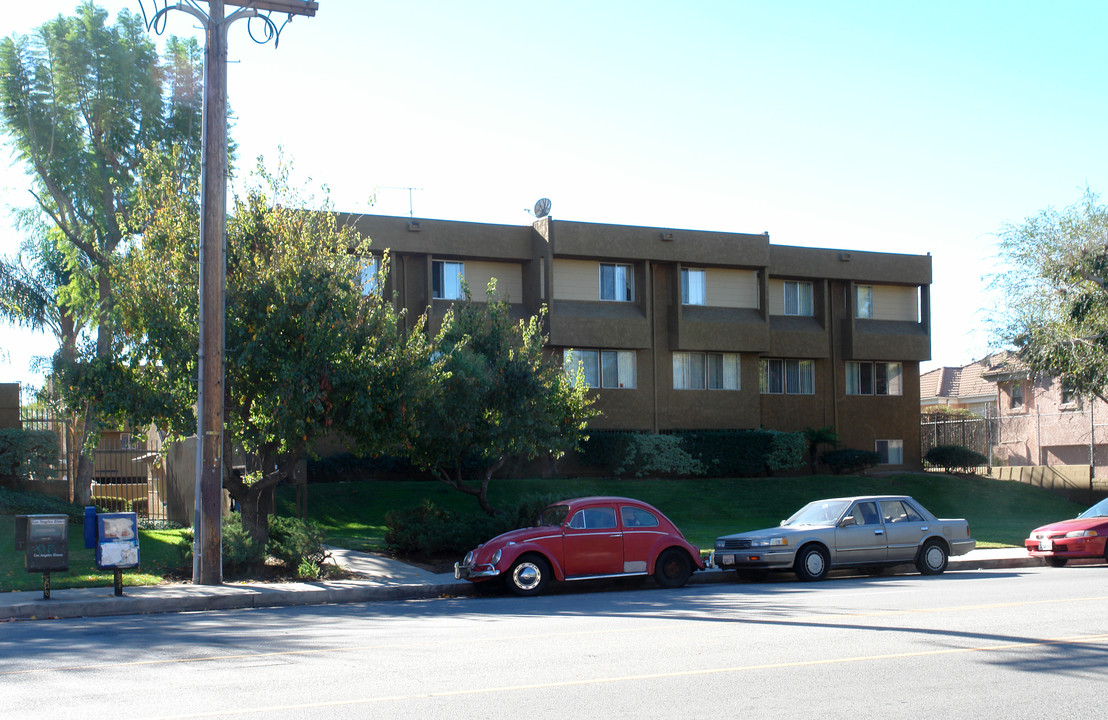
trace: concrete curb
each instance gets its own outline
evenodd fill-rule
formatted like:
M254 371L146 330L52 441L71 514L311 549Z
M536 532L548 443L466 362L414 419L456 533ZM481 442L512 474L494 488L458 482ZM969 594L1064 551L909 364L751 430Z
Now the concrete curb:
M451 576L437 576L433 581L409 584L383 584L370 581L344 581L309 583L254 584L231 584L218 586L170 585L127 588L123 597L116 597L111 588L55 590L48 601L35 592L0 593L0 621L56 619L239 609L284 607L470 596L478 594L478 589L466 581L455 581ZM982 551L949 560L948 572L1045 566L1044 560L1012 552L991 553ZM690 585L736 582L733 573L713 569L692 574ZM1073 565L1094 564L1098 561L1073 561ZM915 572L909 565L892 569Z

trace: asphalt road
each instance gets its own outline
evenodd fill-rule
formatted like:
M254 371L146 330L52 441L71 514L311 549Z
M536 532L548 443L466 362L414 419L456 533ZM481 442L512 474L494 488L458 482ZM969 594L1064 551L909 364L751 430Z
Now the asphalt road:
M680 590L575 591L528 599L507 596L0 624L0 716L28 718L504 718L872 718L1056 718L1098 716L1108 664L1108 566L951 572L937 578L908 575L798 583L789 575L770 583L698 585Z

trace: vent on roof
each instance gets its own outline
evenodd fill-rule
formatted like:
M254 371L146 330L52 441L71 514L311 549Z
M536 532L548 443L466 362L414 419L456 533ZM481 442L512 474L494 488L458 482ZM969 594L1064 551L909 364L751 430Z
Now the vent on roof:
M851 253L847 252L839 252L839 260L845 262L851 261Z
M670 232L661 232L660 235L661 240L666 241L674 241L674 233Z
M407 222L407 228L409 232L421 232L421 223L417 221Z

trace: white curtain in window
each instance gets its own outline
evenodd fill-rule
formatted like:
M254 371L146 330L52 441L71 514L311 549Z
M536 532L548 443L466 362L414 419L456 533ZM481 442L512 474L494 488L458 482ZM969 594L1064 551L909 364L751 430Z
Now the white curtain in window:
M563 353L563 368L571 382L576 384L577 371L579 366L584 369L584 381L587 387L593 388L600 387L599 366L599 353L595 350L585 350L565 349Z
M868 319L873 317L873 290L872 286L860 285L856 287L856 318Z
M860 364L857 362L846 362L845 369L846 394L851 395L856 395L860 394Z
M636 387L636 382L635 353L631 351L620 351L618 354L618 363L619 387L631 389Z
M737 354L724 354L722 357L722 388L728 390L740 390L740 356Z
M886 368L887 394L892 395L902 395L902 367L901 363L888 363Z
M701 353L674 352L673 357L674 389L705 389L705 355Z
M705 270L697 269L682 268L681 272L682 286L682 304L691 305L704 305L706 300Z
M798 362L798 392L801 394L814 394L814 362L810 360L802 360Z

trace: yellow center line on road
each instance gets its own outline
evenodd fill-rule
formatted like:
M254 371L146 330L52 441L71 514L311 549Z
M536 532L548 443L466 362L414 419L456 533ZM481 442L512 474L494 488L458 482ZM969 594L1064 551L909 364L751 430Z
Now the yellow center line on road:
M40 667L6 671L0 669L0 677L55 672L111 669L116 671L130 667L250 660L281 657L348 653L373 650L404 649L453 645L472 645L477 642L513 642L525 639L531 641L545 639L661 631L678 628L683 625L671 623L666 625L649 625L633 628L601 629L539 634L528 633L517 635L491 637L482 636L420 642L386 643L379 644L265 652L245 652L217 655L207 655L188 658L166 658L94 664ZM1108 600L1108 596L1033 600L986 604L902 610L887 610L860 612L825 613L787 617L759 618L733 618L734 622L769 625L842 619L848 617L878 617L972 611L1050 604L1102 602ZM728 621L728 617L712 616L712 621ZM627 618L642 619L630 614Z
M1003 651L1049 646L1082 644L1108 640L1108 633L1046 640L961 648L951 648L910 652L761 664L635 675L631 675L466 689L459 690L359 698L318 702L233 709L225 708L216 711L168 716L163 716L158 720L179 720L294 711L444 698L554 689L642 681L704 676L765 670L771 670L957 654Z

